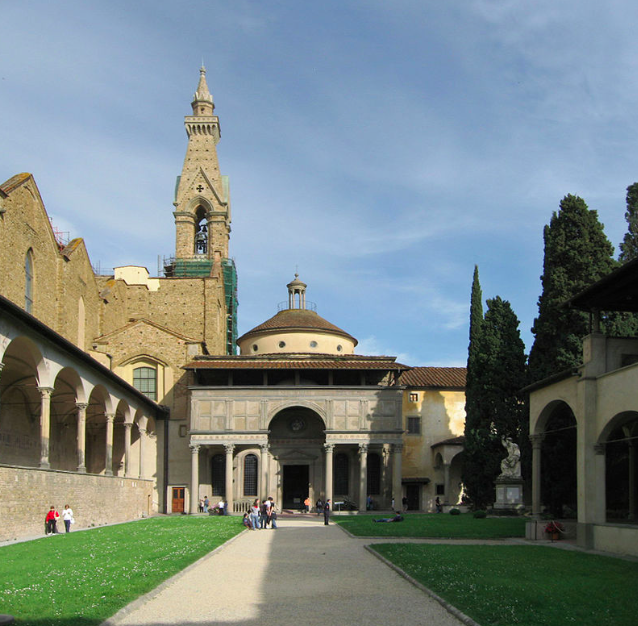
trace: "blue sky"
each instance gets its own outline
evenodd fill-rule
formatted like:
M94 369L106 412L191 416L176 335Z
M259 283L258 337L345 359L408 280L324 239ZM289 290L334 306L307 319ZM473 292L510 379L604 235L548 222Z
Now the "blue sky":
M297 267L319 314L360 339L359 354L392 354L410 365L464 366L467 357L469 296L474 265L478 265L485 299L498 295L510 301L521 322L521 333L529 351L542 271L543 228L566 193L580 195L598 214L616 249L625 232L625 187L638 180L638 37L638 3L627 0L572 0L431 2L426 0L293 2L289 1L33 1L2 1L3 28L0 44L0 179L25 171L33 173L55 227L86 240L92 263L107 267L139 263L156 276L159 257L174 253L173 192L188 142L183 127L203 59L223 133L218 148L221 172L230 177L233 218L230 250L239 270L240 334L275 314Z

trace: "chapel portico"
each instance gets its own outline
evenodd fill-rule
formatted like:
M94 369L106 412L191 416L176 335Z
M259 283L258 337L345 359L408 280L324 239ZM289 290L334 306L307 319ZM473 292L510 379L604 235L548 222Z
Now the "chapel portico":
M354 355L356 339L306 308L305 284L296 277L288 286L289 299L287 308L238 339L242 354L238 356L199 356L184 368L192 372L190 391L190 444L193 451L190 511L196 512L199 499L211 491L213 498L223 496L232 512L245 512L255 498L274 497L284 508L301 508L304 498L340 500L365 511L367 498L371 497L380 508L390 508L392 500L401 502L402 416L402 387L398 383L400 373L408 368L395 362L395 357ZM224 454L223 471L220 454Z

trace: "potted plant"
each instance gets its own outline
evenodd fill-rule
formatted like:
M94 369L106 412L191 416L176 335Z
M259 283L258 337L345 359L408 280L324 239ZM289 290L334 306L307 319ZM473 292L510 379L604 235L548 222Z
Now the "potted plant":
M561 523L552 520L546 525L544 530L546 534L550 535L552 541L560 540L560 533L564 533L564 527Z

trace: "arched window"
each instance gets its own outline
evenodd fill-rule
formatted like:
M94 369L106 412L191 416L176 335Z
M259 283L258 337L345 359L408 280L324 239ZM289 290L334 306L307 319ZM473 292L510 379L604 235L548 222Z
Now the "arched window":
M221 496L225 495L225 486L226 466L225 455L221 454L217 454L212 457L212 465L211 469L212 481L212 496Z
M367 495L379 495L381 491L380 489L381 481L381 462L379 454L373 453L369 453L367 459Z
M244 496L257 496L257 473L258 463L257 456L253 454L248 454L244 460Z
M25 259L25 309L28 313L32 313L33 305L34 270L33 259L33 254L31 248L27 252Z
M150 399L156 401L157 399L157 371L155 368L143 366L145 367L139 367L133 370L133 386Z
M340 495L349 495L349 458L347 454L343 453L339 453L335 455L334 468L334 486L335 494Z
M195 216L196 221L195 244L195 248L194 250L195 254L207 254L208 244L207 220L204 209L201 206L197 208Z

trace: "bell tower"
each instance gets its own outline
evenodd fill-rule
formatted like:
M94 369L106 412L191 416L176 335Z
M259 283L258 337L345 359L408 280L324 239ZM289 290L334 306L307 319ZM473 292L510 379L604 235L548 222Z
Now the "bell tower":
M214 114L215 106L206 81L206 69L202 65L198 85L192 101L192 115L185 116L185 127L188 138L188 144L181 175L177 179L174 210L176 234L175 261L190 267L205 265L215 259L228 259L228 251L231 216L228 177L220 174L216 147L221 136L218 116Z
M203 278L205 283L217 284L222 280L226 309L225 331L226 354L235 354L237 334L237 273L233 259L229 258L229 243L231 215L228 177L220 174L216 147L221 135L218 117L214 113L215 106L206 81L206 69L201 66L199 82L192 101L192 115L185 117L185 129L189 139L181 175L177 179L174 204L174 212L176 237L175 254L164 267L165 275L170 278Z

